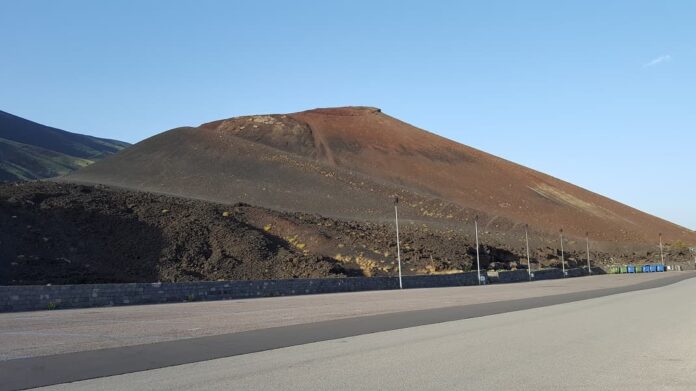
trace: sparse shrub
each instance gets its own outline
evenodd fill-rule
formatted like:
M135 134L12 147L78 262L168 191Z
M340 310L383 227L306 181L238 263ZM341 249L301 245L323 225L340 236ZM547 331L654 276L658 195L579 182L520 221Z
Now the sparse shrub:
M689 246L684 242L680 240L677 240L670 245L671 250L675 251L680 254L685 254L689 252Z
M54 302L49 302L47 306L47 308L50 312L50 310L55 310L57 308L57 304Z

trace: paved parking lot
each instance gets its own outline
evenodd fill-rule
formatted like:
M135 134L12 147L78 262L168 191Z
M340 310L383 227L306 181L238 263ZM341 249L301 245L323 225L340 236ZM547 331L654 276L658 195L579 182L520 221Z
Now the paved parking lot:
M612 275L489 286L421 289L398 291L380 291L206 302L15 313L0 314L0 360L5 360L151 343L241 332L245 331L372 315L496 302L629 286L646 282L690 275L695 272L624 275Z
M521 390L696 390L696 352L693 328L696 323L696 309L691 300L696 294L696 278L667 286L540 308L325 341L213 360L89 380L46 388L52 390L267 390L272 389L295 390Z

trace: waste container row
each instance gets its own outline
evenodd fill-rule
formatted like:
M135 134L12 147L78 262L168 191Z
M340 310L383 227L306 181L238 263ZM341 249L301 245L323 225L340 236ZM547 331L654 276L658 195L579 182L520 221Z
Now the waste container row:
M634 265L614 266L610 267L609 272L611 274L626 274L639 273L643 273L666 272L666 267L662 264L654 264L650 265Z

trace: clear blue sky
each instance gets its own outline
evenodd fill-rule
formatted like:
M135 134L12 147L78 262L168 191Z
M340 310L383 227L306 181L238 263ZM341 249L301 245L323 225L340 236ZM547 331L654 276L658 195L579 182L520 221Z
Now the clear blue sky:
M696 165L696 1L512 1L393 2L262 1L0 1L0 109L40 122L67 130L135 142L169 128L244 114L291 112L316 107L348 105L373 105L396 117L439 134L545 172L694 229L696 225L694 169Z

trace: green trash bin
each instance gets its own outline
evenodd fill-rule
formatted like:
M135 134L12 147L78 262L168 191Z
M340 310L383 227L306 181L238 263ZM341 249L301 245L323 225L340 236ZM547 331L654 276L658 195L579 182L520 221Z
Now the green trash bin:
M636 267L636 273L643 273L643 265L639 265L637 266Z
M620 273L625 274L628 272L627 267L628 266L622 266L620 270Z

